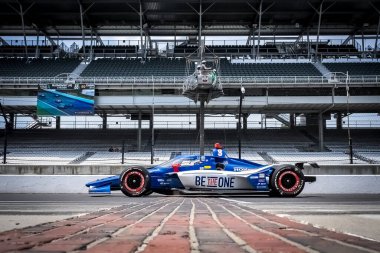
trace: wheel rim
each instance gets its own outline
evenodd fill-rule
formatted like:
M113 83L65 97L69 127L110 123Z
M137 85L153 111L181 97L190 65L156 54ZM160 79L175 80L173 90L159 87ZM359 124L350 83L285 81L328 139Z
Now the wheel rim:
M300 178L298 174L293 171L285 171L285 172L281 174L278 180L278 183L281 190L285 192L292 192L296 190L299 187L300 183Z
M128 172L124 179L124 181L123 183L126 189L131 192L138 192L142 190L144 186L145 182L145 179L143 174L137 171Z

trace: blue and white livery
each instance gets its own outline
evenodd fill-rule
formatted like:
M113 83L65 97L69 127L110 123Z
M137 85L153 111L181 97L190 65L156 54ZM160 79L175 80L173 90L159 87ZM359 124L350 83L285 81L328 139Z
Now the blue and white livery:
M301 193L306 182L314 182L317 178L309 176L304 176L302 171L303 167L303 163L298 163L294 165L265 165L241 159L232 158L228 158L223 149L224 154L219 155L203 156L195 155L179 156L160 165L149 168L144 168L140 166L132 166L127 168L119 175L97 180L86 184L89 189L89 193L111 193L111 190L121 190L126 196L135 197L147 195L153 192L164 194L172 194L177 191L187 192L190 191L202 191L220 193L241 193L266 192L271 196L275 196L294 197Z

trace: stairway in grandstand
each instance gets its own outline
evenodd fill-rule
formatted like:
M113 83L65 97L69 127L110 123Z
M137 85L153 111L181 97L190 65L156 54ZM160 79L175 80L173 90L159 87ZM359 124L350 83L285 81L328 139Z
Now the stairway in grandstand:
M312 63L316 69L318 69L319 72L320 70L321 75L324 76L329 79L332 77L330 73L332 72L325 66L321 63L322 62L317 61L313 63Z
M91 62L85 59L69 74L68 79L67 81L71 81L72 82L76 80L89 65L90 63Z
M80 164L95 154L97 152L87 152L85 153L79 157L68 163L71 164Z

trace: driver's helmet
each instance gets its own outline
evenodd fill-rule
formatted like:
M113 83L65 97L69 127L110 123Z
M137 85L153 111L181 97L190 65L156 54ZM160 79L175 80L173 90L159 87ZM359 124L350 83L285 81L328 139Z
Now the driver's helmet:
M202 62L200 63L205 64L206 62L206 60L202 60Z
M213 72L216 72L216 69L213 69Z
M214 146L214 148L219 149L223 149L223 146L219 143L215 143Z
M197 67L198 71L201 67L199 64Z

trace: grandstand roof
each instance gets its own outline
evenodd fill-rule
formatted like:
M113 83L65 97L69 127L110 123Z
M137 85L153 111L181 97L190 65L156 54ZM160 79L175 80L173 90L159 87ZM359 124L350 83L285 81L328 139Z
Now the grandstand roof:
M19 12L21 3L25 16L26 35L37 35L37 29L50 36L76 36L81 34L79 3L83 5L85 33L89 35L92 28L100 36L111 35L140 35L138 10L140 1L133 0L69 0L61 1L39 0L0 0L0 35L23 35ZM323 12L321 26L321 34L330 35L343 35L359 33L368 34L376 34L380 7L380 1L336 0L332 1L310 0L264 0L262 10L266 10L262 17L262 28L261 35L297 35L306 33L308 27L311 34L316 34L318 25L318 15L316 11L322 2ZM141 0L142 4L144 30L151 35L197 35L199 18L195 10L199 10L199 1L189 0ZM202 0L202 9L206 11L202 18L203 28L202 35L250 35L257 28L259 16L253 9L259 10L259 1L248 0Z

